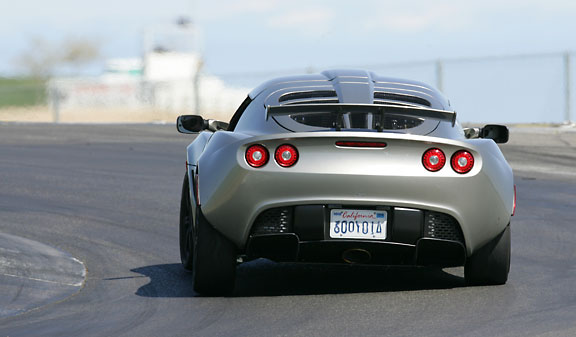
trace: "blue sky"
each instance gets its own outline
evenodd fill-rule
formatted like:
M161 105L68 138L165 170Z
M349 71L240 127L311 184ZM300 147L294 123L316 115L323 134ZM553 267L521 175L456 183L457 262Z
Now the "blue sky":
M99 42L104 58L139 57L142 53L142 33L151 26L171 23L181 16L191 17L201 33L200 43L207 71L230 81L246 78L248 87L283 73L339 67L366 68L398 76L419 79L434 84L433 67L411 68L413 76L378 66L390 63L485 56L576 51L576 1L554 0L541 1L533 0L434 1L416 0L392 1L367 0L361 1L287 0L173 0L153 1L131 0L107 0L91 1L53 0L44 2L28 0L10 1L0 2L0 76L17 75L20 70L15 65L18 57L35 37L56 43L67 38L86 38ZM458 64L446 66L448 82L444 91L465 110L473 113L468 120L498 121L505 111L516 110L514 121L561 121L563 117L562 78L561 58L544 58L514 69L506 62L494 65L470 63L465 70ZM540 98L536 105L525 100L526 107L515 108L514 103L502 98L502 108L494 110L489 104L479 107L477 97L471 97L461 84L473 85L476 90L486 90L500 73L508 71L506 81L499 81L495 95L507 90L520 80L527 86L513 93L520 99L529 93ZM532 86L526 91L531 80L540 81L540 76L546 77L541 90ZM467 73L483 78L483 82L477 85L466 80ZM100 63L89 68L89 72L98 73L103 68ZM576 58L572 57L573 71L576 67ZM572 97L572 105L576 106L576 97Z
M207 67L212 73L260 72L311 67L317 69L334 66L359 66L411 60L570 50L576 49L576 39L572 36L576 30L576 2L553 0L544 1L524 0L493 1L426 1L422 0L390 1L345 1L215 0L209 1L174 0L152 1L120 0L80 1L62 0L40 1L21 0L17 1L3 1L0 5L0 74L15 73L14 61L34 36L51 41L59 41L66 37L85 37L99 41L105 57L133 57L141 55L141 34L145 28L155 24L169 23L181 15L192 16L202 33L202 45Z

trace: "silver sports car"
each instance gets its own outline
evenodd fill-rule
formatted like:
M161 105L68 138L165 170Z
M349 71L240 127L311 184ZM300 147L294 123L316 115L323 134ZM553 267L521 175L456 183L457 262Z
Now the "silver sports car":
M487 125L482 128L462 128L450 103L440 92L423 83L379 76L370 72L354 70L334 70L316 74L279 78L264 83L252 91L236 111L229 123L205 119L196 115L179 116L177 123L178 132L199 134L187 148L187 171L183 182L180 218L180 250L183 267L193 272L194 288L199 293L217 295L230 293L234 289L236 264L258 258L266 258L279 262L334 263L431 266L444 267L465 265L465 282L474 285L503 284L507 281L510 263L510 221L515 209L515 190L512 171L496 143L505 143L508 139L508 128L498 125Z

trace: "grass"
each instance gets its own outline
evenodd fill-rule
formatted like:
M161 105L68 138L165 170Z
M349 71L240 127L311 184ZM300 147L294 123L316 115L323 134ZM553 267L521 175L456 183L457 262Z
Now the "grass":
M42 79L30 78L0 78L0 108L13 107L21 107L42 105L46 104L46 81Z

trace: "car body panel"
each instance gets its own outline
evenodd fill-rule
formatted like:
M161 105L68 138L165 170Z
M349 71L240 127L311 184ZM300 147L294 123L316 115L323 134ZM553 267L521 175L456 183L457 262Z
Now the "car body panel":
M213 137L199 161L200 183L200 203L207 219L221 232L242 248L247 240L251 225L259 213L266 209L286 205L323 204L379 205L420 208L443 212L452 215L460 224L465 237L469 253L503 230L510 220L513 204L512 172L495 143L490 140L449 140L436 137L383 133L366 135L362 132L290 133L261 136L242 135L219 130ZM290 168L284 168L271 161L263 167L257 169L249 166L244 159L245 149L252 144L264 144L272 153L277 146L288 142L298 148L300 155L298 163ZM431 147L441 147L448 158L457 150L468 149L475 157L475 166L469 174L463 175L453 172L448 163L438 172L428 172L421 163L422 154ZM379 140L387 142L387 147L382 149L339 148L334 143L339 140Z

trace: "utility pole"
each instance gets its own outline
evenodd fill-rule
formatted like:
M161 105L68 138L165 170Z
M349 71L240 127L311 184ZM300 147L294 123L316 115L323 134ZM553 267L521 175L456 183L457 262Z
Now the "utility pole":
M570 62L571 56L570 52L565 52L563 56L564 70L564 85L565 111L564 122L567 124L571 124L572 121L571 116L571 67Z
M435 63L436 77L436 86L439 91L443 92L443 64L442 60L438 59Z
M58 124L60 121L60 104L61 94L53 80L51 80L49 84L49 88L48 93L49 91L50 98L52 105L52 111L53 123Z
M197 67L196 72L193 79L194 101L194 112L196 115L200 115L202 113L201 108L201 96L200 92L201 78L201 73L204 63L202 58L200 58L197 63Z

